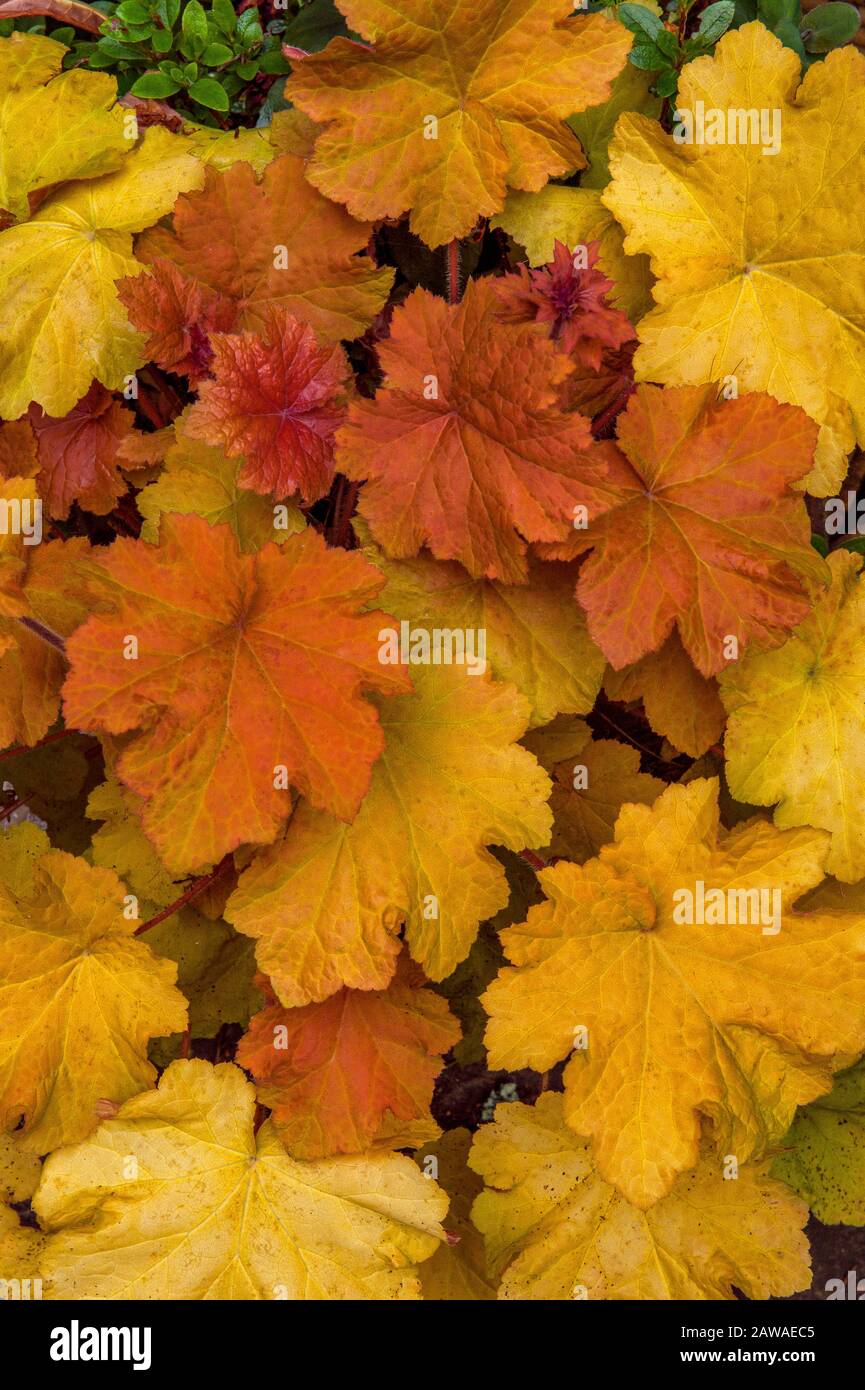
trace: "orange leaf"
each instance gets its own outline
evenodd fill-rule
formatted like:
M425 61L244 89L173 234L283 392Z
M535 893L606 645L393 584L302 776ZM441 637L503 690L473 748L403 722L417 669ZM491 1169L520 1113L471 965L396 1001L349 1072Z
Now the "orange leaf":
M114 611L93 615L67 644L71 668L63 694L68 725L129 736L116 766L119 777L146 801L142 824L170 871L185 872L216 861L243 842L271 843L291 807L286 779L300 788L313 804L349 821L357 811L384 743L377 712L361 691L404 692L412 688L404 670L378 663L380 613L358 614L380 589L383 577L359 555L329 549L312 529L253 555L243 555L229 525L210 526L200 517L171 515L162 518L158 547L121 538L99 557L107 603Z
M459 1040L460 1030L442 997L408 979L408 972L402 968L387 990L378 992L343 989L325 1001L290 1010L275 1002L254 1016L238 1048L237 1061L255 1076L259 1099L272 1110L272 1120L285 1147L296 1158L311 1160L378 1147L415 1147L438 1134L429 1114L435 1079L442 1067L442 1056Z
M376 539L391 557L413 556L427 543L437 559L458 559L472 575L523 583L527 576L525 541L564 539L572 528L573 504L583 501L585 468L578 455L591 441L589 423L579 414L564 414L556 403L556 387L573 365L532 328L502 323L499 302L488 281L470 281L463 302L453 307L419 288L393 314L391 337L377 348L387 381L374 400L359 399L351 403L348 422L337 434L337 466L353 480L368 480L359 505Z
M676 624L686 651L703 676L715 675L736 655L726 639L776 641L809 612L805 581L825 583L826 566L810 545L810 527L804 501L789 489L810 470L817 430L805 412L760 393L719 401L715 385L669 389L640 385L618 422L618 443L596 444L591 456L606 461L610 473L582 496L588 511L588 527L573 532L566 545L545 548L554 558L568 558L592 548L577 585L577 597L587 612L589 632L617 670L660 648Z
M50 417L35 403L30 406L28 418L36 437L40 468L38 483L40 494L50 515L59 519L67 518L73 501L99 516L111 512L118 498L124 494L127 486L119 472L118 449L133 429L133 418L100 383L95 382L65 417Z
M234 327L237 314L236 304L181 272L171 261L156 259L147 275L125 277L116 282L118 295L135 327L148 335L145 351L149 359L166 370L187 376L193 384L208 374L213 355L209 337L213 331L229 331Z
M179 197L173 212L173 232L156 226L140 237L135 248L138 258L148 263L159 257L171 260L184 274L237 303L237 325L245 329L261 329L267 307L278 305L311 326L323 340L351 339L362 334L383 307L392 284L393 270L376 268L368 257L356 255L367 246L372 227L355 222L345 211L317 193L304 179L304 161L290 154L272 160L258 183L250 165L241 161L222 173L207 168L204 190Z
M337 37L320 53L294 59L287 89L289 100L315 121L326 122L307 170L310 181L329 197L346 204L353 215L366 218L397 217L412 208L412 230L432 248L471 231L478 217L501 211L507 186L536 192L551 178L586 166L581 146L564 122L572 114L605 101L627 57L631 39L623 27L598 14L571 19L572 0L507 0L404 0L398 8L379 0L338 0L349 25L374 47Z
M337 345L319 349L312 330L280 308L268 312L264 338L251 333L212 335L213 379L201 382L198 402L189 414L188 437L223 447L228 456L246 458L238 480L241 486L282 499L298 490L308 505L327 493L333 476L334 431L345 415L345 398L350 370L344 351Z

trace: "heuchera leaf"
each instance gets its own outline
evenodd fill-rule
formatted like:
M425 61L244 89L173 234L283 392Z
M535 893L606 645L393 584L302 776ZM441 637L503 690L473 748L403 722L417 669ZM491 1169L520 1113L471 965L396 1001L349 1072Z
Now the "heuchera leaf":
M509 0L503 9L495 0L408 0L397 13L381 0L339 0L350 27L370 42L371 48L338 36L322 52L296 61L286 90L290 100L315 121L326 123L309 166L309 180L326 195L346 204L354 217L396 217L412 209L411 229L432 248L471 231L477 218L500 211L507 186L534 190L586 163L578 141L563 121L569 116L609 97L611 81L624 67L631 39L624 29L599 14L572 19L569 0L539 6L531 0ZM491 37L480 46L475 39L484 30Z
M491 1266L503 1275L499 1298L557 1300L734 1300L739 1290L752 1300L787 1295L810 1286L808 1244L803 1231L808 1209L756 1164L741 1167L736 1181L723 1181L718 1161L704 1157L689 1175L679 1178L669 1194L645 1212L631 1205L602 1179L592 1162L588 1145L565 1125L561 1095L544 1094L532 1108L520 1103L498 1106L493 1124L482 1126L474 1138L469 1162L488 1184L472 1205L472 1220L484 1235Z
M574 529L566 545L546 547L546 553L568 557L591 547L592 553L581 570L576 593L588 616L589 632L617 670L660 648L676 624L687 654L705 677L719 673L738 650L727 645L731 635L741 647L754 638L777 639L807 613L809 604L805 582L826 583L826 566L810 544L810 528L805 510L790 486L809 469L816 436L813 423L799 408L781 405L763 393L720 401L713 386L669 389L641 386L618 421L618 448L611 443L595 446L590 456L607 467L596 487L585 487L586 526Z
M794 902L821 880L829 846L825 833L805 830L781 831L759 820L719 837L716 779L698 779L685 786L670 786L651 807L625 805L615 827L615 841L582 868L564 861L538 875L550 901L529 911L527 922L502 934L511 963L482 997L490 1018L487 1039L491 1067L547 1069L572 1051L580 1028L588 1029L589 1051L577 1049L565 1072L565 1118L575 1132L592 1137L598 1172L635 1204L646 1209L670 1191L677 1175L697 1163L702 1119L719 1153L735 1153L742 1163L784 1134L796 1107L829 1089L837 1054L856 1057L865 1047L865 918L857 912L795 912ZM696 901L702 889L743 890L761 885L780 894L781 930L765 934L760 924L726 921L722 930L709 912L692 911L693 925L681 920L679 889Z
M617 350L634 337L634 330L624 314L607 304L607 296L615 286L597 267L598 242L586 246L586 268L578 266L575 255L563 242L556 240L552 261L539 269L532 270L520 264L516 271L492 282L502 305L502 317L509 322L533 322L544 326L560 350L572 357L582 366L599 371L605 350Z
M19 620L24 617L42 624L62 642L87 616L88 608L77 567L84 564L90 546L83 538L32 545L20 534L0 535L0 749L17 742L32 746L46 734L58 714L60 689L66 669L60 646L47 641ZM0 505L10 504L32 508L36 500L34 481L14 478L0 483Z
M443 980L468 953L480 922L504 906L509 895L504 870L484 846L497 843L515 850L541 845L550 834L549 781L527 750L513 746L528 723L528 703L512 688L455 668L413 666L414 695L384 702L380 709L386 745L357 818L348 826L301 801L281 842L258 856L243 875L225 911L229 922L257 939L257 959L287 1007L327 998L343 985L363 989L384 989L392 976L399 943L394 937L403 924L411 952L430 979Z
M64 416L86 393L94 378L110 389L119 389L142 362L142 339L129 324L113 282L141 271L132 254L132 235L170 211L179 192L197 185L202 174L200 163L188 153L182 139L156 127L149 129L118 170L99 179L66 184L51 193L29 220L0 232L0 294L5 305L4 325L0 333L0 414L14 420L34 401L55 418Z
M280 499L299 492L308 505L328 492L333 476L334 433L344 417L350 371L347 359L340 345L318 346L313 331L282 308L273 308L267 313L261 334L211 334L212 377L200 383L198 400L187 418L186 429L190 438L221 445L230 457L245 459L239 474L239 485Z
M458 559L472 575L518 583L527 577L525 541L563 540L571 529L574 505L583 500L580 478L586 474L578 452L592 440L588 421L577 414L566 415L557 407L555 389L572 365L530 327L502 323L497 298L488 282L471 281L460 304L454 308L420 288L393 314L390 337L377 348L386 383L372 400L360 398L351 403L348 422L338 433L337 467L350 478L366 481L359 508L386 554L399 558L416 555L426 543L437 559Z
M172 261L183 274L236 303L238 327L251 330L262 329L267 308L277 305L311 326L323 341L355 338L367 328L384 305L394 277L390 268L377 269L369 258L355 254L365 248L372 230L317 193L305 179L303 160L288 155L275 158L258 182L249 164L237 163L221 174L208 168L203 191L180 197L174 210L173 229L154 228L139 239L136 252L147 263L161 257Z
M755 805L776 805L775 822L781 827L808 825L830 830L832 839L826 871L850 884L865 876L865 775L861 759L865 734L863 633L865 629L865 596L860 577L861 557L837 550L830 557L832 588L802 624L776 652L752 651L723 675L718 688L729 717L725 740L727 778L736 799Z
M119 168L129 151L130 143L124 132L124 114L116 104L116 81L106 74L75 69L61 73L61 64L66 51L63 45L38 34L18 32L0 43L0 208L16 219L26 218L30 210L29 194L67 180L93 178Z
M289 1158L268 1122L254 1134L255 1093L237 1066L194 1060L173 1062L157 1089L127 1102L116 1118L103 1123L93 1140L50 1156L34 1201L41 1223L51 1231L40 1267L50 1298L298 1300L419 1298L417 1264L430 1257L445 1234L439 1224L447 1209L447 1197L404 1155L381 1152L303 1163Z
M158 537L160 520L163 514L172 512L202 516L210 525L230 524L243 553L254 553L269 541L281 543L290 535L303 531L306 524L303 514L295 503L284 503L274 507L270 498L239 486L238 476L244 465L243 460L228 458L222 448L191 439L187 431L188 412L184 412L171 427L164 455L165 466L158 478L139 492L137 504L144 521L140 538L155 543Z
M865 1065L861 1063L839 1075L831 1092L800 1111L784 1140L772 1166L772 1175L787 1183L804 1200L823 1224L865 1226Z
M273 1125L288 1152L298 1159L318 1159L338 1153L362 1152L372 1147L405 1148L437 1136L437 1128L429 1113L435 1079L442 1066L442 1057L459 1039L461 1033L443 998L424 987L422 973L401 969L385 991L341 990L325 1001L290 1010L273 1001L252 1019L249 1030L239 1044L236 1061L253 1075L259 1100L270 1108Z
M120 539L98 558L109 611L92 616L67 644L71 668L64 690L65 717L70 726L131 735L116 765L121 781L145 799L144 826L168 868L179 873L217 860L242 842L270 842L290 809L287 781L301 788L316 805L346 819L355 816L383 741L378 715L360 691L400 692L411 685L403 669L380 664L376 637L383 615L357 612L379 589L382 577L360 556L329 550L314 531L289 538L282 548L269 545L256 555L243 555L229 526L211 527L195 515L162 518L158 547ZM124 656L129 635L137 639L137 656L131 661Z
M464 1127L445 1132L438 1140L425 1146L416 1157L424 1170L434 1158L437 1180L451 1198L447 1218L448 1241L441 1242L432 1257L421 1266L420 1275L424 1299L438 1301L490 1301L496 1299L496 1283L487 1275L485 1253L482 1238L470 1218L472 1203L482 1188L482 1182L467 1164L472 1135Z
M151 1085L156 1076L146 1057L148 1039L186 1027L186 1001L175 987L176 967L155 957L147 944L134 938L136 922L124 916L124 886L114 873L46 846L45 850L25 884L8 882L5 866L0 872L0 1112L4 1129L14 1128L23 1115L25 1122L18 1141L31 1152L42 1153L82 1140L97 1124L96 1102L104 1098L119 1102Z
M575 580L574 566L530 561L525 585L505 585L494 580L474 579L456 562L437 562L424 553L410 560L389 560L371 543L364 552L387 578L380 599L382 607L413 629L485 632L485 658L495 679L513 683L532 703L531 724L543 724L561 712L588 713L598 693L604 670L603 654L589 638L582 610L570 600Z
M506 231L525 249L530 267L540 267L552 260L557 240L571 246L598 244L598 267L614 286L609 295L610 303L622 310L633 325L652 307L651 286L653 282L648 255L626 255L622 228L602 202L598 192L590 188L551 185L534 194L516 192L509 194L502 211L490 224Z
M37 481L40 495L50 516L62 519L67 518L73 502L98 515L109 513L128 487L120 472L120 466L130 467L129 462L118 457L118 450L133 429L133 418L99 382L94 382L86 394L65 416L58 418L47 415L38 405L32 405L27 416L36 439L40 470Z
M725 723L725 714L715 680L703 677L696 669L682 646L678 631L674 630L659 651L649 654L633 665L618 671L608 668L604 680L604 689L611 699L625 701L642 700L646 717L653 729L690 757L699 758L721 738Z
M777 152L763 156L773 137L717 144L679 143L644 115L622 114L609 154L613 178L602 198L627 231L626 250L651 254L658 306L639 323L641 346L635 360L639 378L675 385L736 377L740 391L765 391L802 407L823 427L808 490L819 496L833 493L846 473L846 456L856 441L865 442L865 376L858 288L862 278L861 209L854 193L865 182L865 57L853 47L843 47L809 68L799 88L800 58L760 23L751 23L722 37L713 56L699 58L682 69L676 106L694 116L698 105L732 115L753 107L779 117Z
M229 331L234 327L237 315L236 303L184 274L171 261L156 259L147 274L123 278L117 282L118 296L125 307L135 328L148 335L145 350L148 357L166 370L187 376L193 386L210 372L213 355L210 339L211 333Z

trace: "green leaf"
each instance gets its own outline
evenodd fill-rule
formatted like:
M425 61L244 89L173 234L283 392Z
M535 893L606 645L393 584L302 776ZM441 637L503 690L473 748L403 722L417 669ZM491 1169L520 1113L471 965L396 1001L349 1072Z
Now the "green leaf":
M697 34L706 44L715 44L732 24L735 14L735 5L734 0L717 0L702 12Z
M817 7L804 17L800 29L806 50L810 53L821 54L850 41L856 33L860 24L859 12L853 5L844 3L839 0L830 0L830 2Z
M233 55L231 49L223 43L217 42L211 42L205 49L201 59L202 63L206 66L213 67L217 67L230 61Z
M287 74L290 70L290 65L278 47L269 51L265 52L260 62L260 70L267 74Z
M154 32L152 39L152 45L155 51L162 54L170 52L173 45L173 35L167 30L163 29L159 29Z
M311 4L304 5L299 14L288 21L283 32L283 40L289 45L300 48L310 53L320 52L334 36L347 36L348 30L343 17L332 0L312 0Z
M642 6L631 3L625 3L618 6L617 17L622 24L634 34L642 34L651 40L656 40L659 32L663 32L664 27L660 18Z
M678 41L676 36L668 30L662 28L654 41L659 50L668 58L674 61L678 58Z
M199 0L190 0L183 11L182 22L182 32L188 39L206 44L208 35L207 16Z
M811 545L824 559L829 555L829 547L828 542L824 536L817 533L811 534Z
M259 70L259 65L258 61L247 61L238 64L236 71L239 76L245 81L250 81L256 76Z
M138 0L124 0L118 6L115 14L124 24L133 26L149 24L151 16L147 8Z
M666 56L652 43L644 43L638 42L633 45L629 55L629 60L631 64L641 69L649 71L656 71L661 70L668 66Z
M172 30L176 23L180 13L180 0L156 0L155 9L157 15L168 30Z
M237 16L231 0L214 0L212 8L212 17L215 23L222 33L229 36L234 33L237 23Z
M800 17L800 0L760 0L759 9L760 17L767 26L774 31L779 23L786 20L798 25Z
M796 52L803 62L806 56L804 46L798 29L795 23L787 19L783 19L774 27L774 32L784 45Z
M844 542L841 548L848 550L854 553L865 555L865 537L861 536L857 536L849 539Z
M139 77L130 90L133 95L144 98L157 99L163 99L171 96L179 90L181 84L162 72L151 72Z
M218 81L212 78L202 77L195 82L189 90L190 97L200 104L210 109L221 112L227 112L229 108L229 98L225 91Z
M654 84L654 90L659 97L668 97L673 95L677 89L678 81L678 74L675 70L669 69L662 71Z
M807 1201L818 1220L831 1225L841 1223L853 1226L865 1226L865 1065L860 1061L855 1067L838 1075L832 1091L799 1111L790 1130L780 1145L782 1152L773 1164L772 1175L787 1183Z

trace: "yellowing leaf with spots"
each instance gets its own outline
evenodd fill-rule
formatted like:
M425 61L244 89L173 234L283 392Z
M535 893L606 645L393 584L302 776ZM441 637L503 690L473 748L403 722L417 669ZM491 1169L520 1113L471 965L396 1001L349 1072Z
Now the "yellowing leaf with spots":
M136 921L125 918L125 887L112 871L94 867L62 851L49 849L35 860L29 855L29 839L22 837L18 880L5 872L0 880L0 1126L12 1130L24 1119L19 1141L30 1152L42 1153L83 1138L97 1125L96 1103L103 1099L119 1102L152 1085L157 1075L146 1059L149 1038L184 1029L187 1003L175 987L176 969L173 963L158 960L144 941L135 939ZM12 859L20 853L12 844Z
M720 1154L733 1153L742 1163L782 1137L797 1106L830 1089L833 1070L850 1063L865 1047L865 915L856 912L796 911L796 900L821 881L828 850L826 834L808 830L780 831L758 819L726 835L719 828L717 780L700 778L685 786L670 786L652 806L625 805L615 826L615 841L582 867L563 861L538 875L549 901L530 909L527 921L502 933L510 962L481 1000L490 1017L486 1038L491 1068L546 1070L573 1052L565 1073L564 1117L576 1133L590 1137L599 1173L634 1204L645 1209L669 1193L678 1175L697 1163L702 1127Z
M562 1097L548 1092L532 1107L520 1103L498 1106L494 1124L480 1127L468 1160L487 1185L472 1207L472 1220L484 1235L491 1270L502 1274L499 1298L526 1300L734 1300L738 1289L752 1300L788 1295L810 1286L809 1245L802 1229L807 1218L807 1207L757 1165L743 1166L734 1180L726 1180L720 1161L704 1156L690 1173L678 1179L669 1194L645 1212L633 1206L604 1181L594 1166L588 1144L573 1133L564 1120Z
M683 68L675 104L687 115L675 136L644 115L621 115L609 153L612 179L601 198L626 230L625 251L651 256L656 307L639 322L638 379L681 386L735 377L740 391L764 391L804 409L823 427L807 489L818 496L833 493L844 478L847 452L865 441L865 310L862 289L865 260L861 233L865 164L865 55L849 45L812 64L800 85L800 58L756 21L723 36L713 57L700 57Z
M861 558L839 550L830 556L832 588L782 646L770 652L751 651L722 674L719 689L729 717L725 740L727 778L733 796L741 802L775 807L774 818L778 827L811 826L832 832L827 872L849 884L865 876L865 600L860 574Z
M528 723L529 703L513 688L450 666L411 666L415 694L381 702L385 747L356 820L347 825L300 802L281 841L259 854L243 875L225 911L228 921L257 940L257 959L284 1005L291 1007L326 998L344 985L354 989L384 989L393 975L402 925L411 953L432 980L442 980L468 955L480 922L504 907L509 897L505 871L485 846L503 845L514 850L542 845L550 834L549 781L531 754L515 745Z
M447 1210L447 1196L403 1154L371 1153L304 1163L288 1157L268 1121L254 1132L255 1092L238 1067L195 1060L173 1062L155 1090L127 1102L89 1141L50 1155L33 1205L48 1236L41 1264L46 1299L386 1300L419 1298L418 1265L433 1254L444 1234L440 1223Z
M632 40L622 26L600 15L573 17L570 0L408 0L397 9L381 0L339 0L339 9L367 45L337 36L322 52L295 61L286 94L307 116L324 125L307 170L311 183L330 198L346 204L352 216L369 219L398 216L412 209L411 229L432 248L471 231L477 219L500 211L507 186L536 191L550 179L585 165L580 144L564 121L575 112L606 100L612 79L622 70Z

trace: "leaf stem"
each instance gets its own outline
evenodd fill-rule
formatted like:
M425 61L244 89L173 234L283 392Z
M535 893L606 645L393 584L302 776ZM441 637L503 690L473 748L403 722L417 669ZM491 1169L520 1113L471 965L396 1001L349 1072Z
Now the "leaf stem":
M459 303L461 296L461 259L459 239L455 238L447 244L446 275L447 297L448 304L453 306Z
M18 620L25 627L41 639L59 651L62 655L66 656L66 648L64 639L45 624L33 618L22 616Z
M215 881L220 878L232 862L232 855L227 853L213 870L197 879L184 894L140 926L134 933L136 937L160 923L198 896Z

